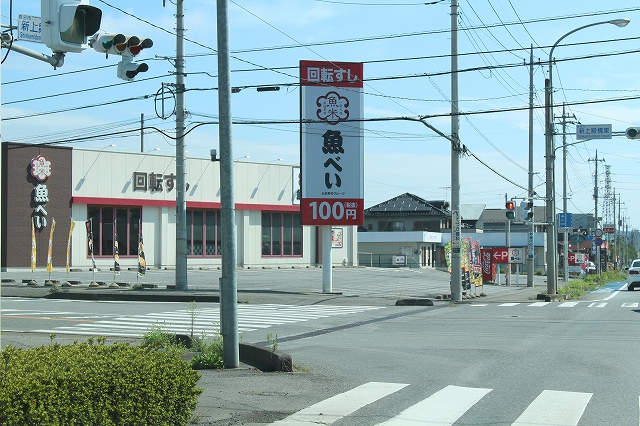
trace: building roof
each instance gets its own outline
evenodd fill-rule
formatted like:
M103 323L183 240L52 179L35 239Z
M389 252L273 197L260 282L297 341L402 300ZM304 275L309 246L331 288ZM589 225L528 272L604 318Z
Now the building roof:
M461 204L460 209L462 220L479 220L485 210L486 206L485 204Z
M427 201L413 194L406 193L371 207L365 210L365 217L378 216L396 216L399 214L409 214L417 216L451 216L451 212L448 209L448 204L444 201Z

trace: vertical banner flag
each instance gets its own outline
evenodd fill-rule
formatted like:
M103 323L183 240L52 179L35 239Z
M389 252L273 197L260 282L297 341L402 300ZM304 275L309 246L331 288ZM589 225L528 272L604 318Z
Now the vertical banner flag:
M114 233L114 271L117 272L121 271L121 268L119 262L119 247L118 243L117 226L117 219L114 219L114 225L113 223Z
M48 245L47 260L47 272L51 272L53 271L52 264L52 240L56 222L54 218L53 217L52 221L49 239Z
M35 272L36 266L36 255L37 257L36 244L35 225L33 216L32 218L31 216L32 245L31 252L31 270Z
M66 253L66 272L68 273L70 269L70 264L69 260L70 256L71 242L72 233L75 226L75 221L71 217L70 230L69 228L68 241Z
M364 225L364 188L363 83L363 63L345 62L300 61L301 102L301 216L303 225Z
M92 223L92 218L91 218L85 222L86 229L87 233L88 245L89 254L91 257L93 269L94 271L97 269L94 256L93 244Z
M142 231L141 220L139 220L139 233L138 256L138 271L139 275L144 275L146 271L146 261L144 252L143 239Z

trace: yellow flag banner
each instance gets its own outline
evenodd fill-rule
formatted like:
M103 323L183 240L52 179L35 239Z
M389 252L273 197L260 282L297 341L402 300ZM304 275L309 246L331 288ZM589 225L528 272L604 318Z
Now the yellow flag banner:
M49 240L48 246L47 259L47 272L52 272L53 268L52 267L52 242L53 234L55 227L55 223L56 225L55 219L52 219L52 221Z
M146 271L146 257L145 259L143 240L142 231L141 220L139 220L139 233L138 256L138 275L144 275Z
M75 223L71 217L71 222L68 237L68 241L66 253L66 272L68 273L70 270L70 264L69 260L70 256L71 242L72 233L74 229L75 225Z
M33 218L31 218L32 241L31 258L31 270L35 272L36 266L36 243L35 228L35 224Z

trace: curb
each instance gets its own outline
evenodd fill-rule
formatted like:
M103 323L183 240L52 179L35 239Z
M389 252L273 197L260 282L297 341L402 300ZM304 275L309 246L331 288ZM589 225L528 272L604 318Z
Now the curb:
M219 296L198 294L153 294L141 292L142 293L136 293L129 290L125 293L98 293L89 292L85 293L73 292L59 292L46 294L43 298L50 299L81 300L104 301L137 301L160 302L193 302L191 301L206 303L219 303Z
M272 351L265 347L253 344L239 343L239 353L240 361L248 365L255 367L264 372L293 372L293 364L291 356L288 354L277 351Z

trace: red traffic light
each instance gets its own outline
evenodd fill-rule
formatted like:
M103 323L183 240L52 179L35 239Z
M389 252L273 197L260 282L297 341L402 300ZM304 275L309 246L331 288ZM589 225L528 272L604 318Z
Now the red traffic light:
M506 209L509 210L515 210L515 202L513 201L507 201L505 204Z

